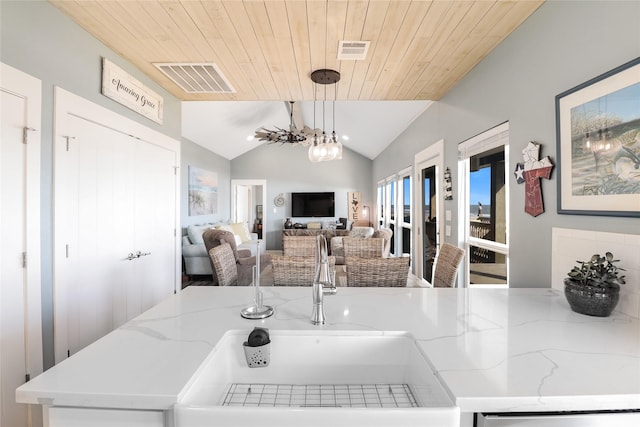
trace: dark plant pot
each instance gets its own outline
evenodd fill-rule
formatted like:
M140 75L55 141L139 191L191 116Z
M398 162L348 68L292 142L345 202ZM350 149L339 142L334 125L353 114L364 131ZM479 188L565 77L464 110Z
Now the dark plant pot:
M592 316L605 317L609 316L619 301L619 286L607 288L586 286L577 283L567 278L564 279L565 289L565 296L572 310L578 313Z

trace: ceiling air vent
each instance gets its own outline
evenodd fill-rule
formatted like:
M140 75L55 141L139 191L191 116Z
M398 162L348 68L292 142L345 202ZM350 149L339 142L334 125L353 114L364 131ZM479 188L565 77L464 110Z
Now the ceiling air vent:
M339 43L337 59L340 60L364 60L366 56L369 47L370 41L340 41Z
M154 65L181 88L186 92L191 93L235 93L235 91L219 69L214 63L154 63Z

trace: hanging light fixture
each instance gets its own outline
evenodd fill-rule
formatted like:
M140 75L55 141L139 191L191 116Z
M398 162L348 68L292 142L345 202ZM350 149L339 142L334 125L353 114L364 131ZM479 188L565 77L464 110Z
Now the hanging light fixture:
M320 69L311 72L311 79L314 83L314 134L308 154L310 161L316 162L342 159L342 145L337 139L335 129L335 99L337 95L337 83L340 79L340 72L329 69ZM330 84L334 84L334 98L332 103L333 117L333 131L330 138L326 131L326 103L327 97L326 92L326 86ZM316 110L317 96L316 98L317 86L319 84L324 85L324 92L322 114L322 136L318 135L320 129L315 127Z

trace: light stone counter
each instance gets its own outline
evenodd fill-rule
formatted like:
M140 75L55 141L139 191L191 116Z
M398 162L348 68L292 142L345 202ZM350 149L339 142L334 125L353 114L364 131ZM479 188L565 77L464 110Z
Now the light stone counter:
M463 413L620 409L640 409L640 320L617 313L608 318L594 318L572 312L561 293L552 289L470 290L410 288L340 288L337 295L324 297L328 324L321 327L310 325L311 288L264 287L264 301L275 308L276 315L260 322L240 318L239 311L250 302L252 288L191 287L170 298L19 388L16 395L19 402L41 404L54 409L58 406L137 409L167 411L176 403L183 387L223 334L230 329L252 329L255 325L277 330L358 330L407 331L413 334L430 359L435 370Z

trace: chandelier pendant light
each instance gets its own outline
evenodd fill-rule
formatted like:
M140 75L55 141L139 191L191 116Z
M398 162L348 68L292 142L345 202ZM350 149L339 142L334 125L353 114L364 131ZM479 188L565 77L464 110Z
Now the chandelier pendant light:
M308 156L311 162L317 162L342 159L342 145L337 139L335 129L335 100L337 93L337 83L340 79L340 72L329 69L320 69L311 72L311 79L314 83L314 132L313 141L309 149ZM327 134L325 124L325 106L327 97L326 92L326 85L334 84L335 93L332 104L333 114L333 131L330 138ZM319 84L324 86L324 92L322 113L323 119L322 136L318 136L318 130L315 126L316 100L316 91Z

